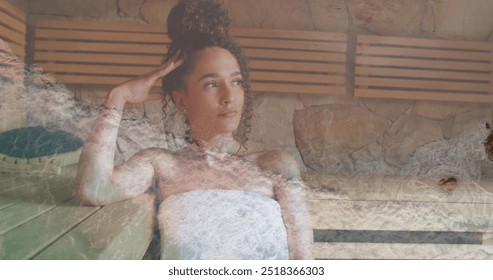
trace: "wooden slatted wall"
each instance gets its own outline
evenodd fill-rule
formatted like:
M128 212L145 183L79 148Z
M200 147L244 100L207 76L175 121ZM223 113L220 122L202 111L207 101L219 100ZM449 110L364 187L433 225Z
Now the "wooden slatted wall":
M24 12L11 4L5 0L0 0L0 39L7 43L14 54L19 57L20 60L24 60L25 56L25 48L26 42L25 38L26 30L26 16Z
M115 85L150 71L159 65L162 56L166 51L168 40L164 28L156 25L146 25L120 22L110 23L75 21L43 20L36 23L34 48L34 60L36 65L41 67L47 72L54 75L57 80L66 84Z
M249 60L249 65L252 72L251 77L254 90L272 92L305 93L332 94L346 94L346 56L347 50L346 35L342 33L336 33L259 29L237 29L231 31L239 45L243 47Z
M365 97L391 98L421 100L436 100L482 102L493 102L493 43L428 39L402 38L365 35L359 35L357 39L355 79L355 96Z
M358 35L356 42L355 68L349 67L346 59L348 51L347 37L344 33L237 28L232 30L233 35L248 57L254 91L298 93L346 94L352 86L347 84L346 78L355 75L354 95L358 97L477 102L493 102L491 83L493 79L493 43ZM169 43L164 26L160 25L113 22L99 22L43 20L36 23L34 60L44 70L55 75L57 80L69 84L114 85L149 71L158 65Z
M148 24L43 20L36 23L34 62L46 71L55 75L57 80L69 84L95 84L114 85L151 70L159 64L169 42L164 26ZM233 29L232 34L239 45L243 47L248 58L251 71L252 85L254 91L345 94L346 35L341 33L332 33L247 29Z

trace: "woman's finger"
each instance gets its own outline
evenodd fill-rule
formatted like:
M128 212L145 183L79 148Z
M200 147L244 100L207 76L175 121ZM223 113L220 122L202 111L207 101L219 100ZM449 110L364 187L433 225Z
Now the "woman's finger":
M174 55L157 69L153 76L154 79L157 80L163 77L177 68L183 63L183 58L180 57L181 53L181 51L177 51Z

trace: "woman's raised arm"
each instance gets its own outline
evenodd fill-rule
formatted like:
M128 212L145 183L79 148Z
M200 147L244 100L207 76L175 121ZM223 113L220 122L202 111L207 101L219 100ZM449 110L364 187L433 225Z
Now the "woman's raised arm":
M86 141L80 157L75 183L75 197L84 204L102 205L138 196L143 193L151 186L154 175L154 170L152 165L155 149L146 149L136 154L123 164L115 167L114 162L117 135L123 109L126 103L140 103L151 100L158 100L162 98L161 94L149 94L150 90L157 81L181 65L182 61L179 57L179 51L174 56L152 72L135 79L126 82L116 87L108 94L104 107Z

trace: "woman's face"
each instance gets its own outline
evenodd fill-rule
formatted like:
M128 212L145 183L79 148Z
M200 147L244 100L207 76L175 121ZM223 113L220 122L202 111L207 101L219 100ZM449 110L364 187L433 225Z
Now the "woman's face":
M186 87L186 92L175 92L173 93L178 109L182 111L186 116L190 123L193 136L207 140L222 134L226 134L231 135L237 128L240 122L244 101L244 91L242 85L242 78L239 66L235 58L228 50L218 47L210 47L196 53L195 58L195 64L190 73L185 77Z

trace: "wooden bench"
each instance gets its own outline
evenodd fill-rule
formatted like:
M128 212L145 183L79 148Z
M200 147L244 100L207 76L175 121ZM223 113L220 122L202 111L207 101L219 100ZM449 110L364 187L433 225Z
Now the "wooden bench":
M102 207L86 207L76 205L72 199L73 181L76 169L76 164L65 168L61 175L25 175L0 173L0 259L142 259L153 237L153 227L154 195L147 195Z
M309 187L308 199L315 240L315 255L318 259L493 259L493 223L491 216L493 209L493 198L483 191L493 192L493 182L485 182L482 186L484 190L459 187L451 193L444 193L432 178L397 177L378 175L344 175L340 174L304 173L303 177ZM102 207L85 207L75 205L72 198L72 184L76 169L74 165L65 168L60 175L39 175L0 174L0 259L141 259L145 254L153 237L154 217L154 197L150 194ZM410 187L411 180L418 182Z
M53 74L58 81L68 84L97 85L114 85L147 72L158 66L166 50L169 42L164 25L115 22L101 22L41 20L35 23L34 62L48 73ZM346 35L342 33L334 33L236 28L231 31L238 44L243 47L248 58L251 71L252 87L254 91L285 92L297 93L346 94Z
M26 40L26 16L24 12L11 4L5 0L0 0L0 39L6 42L12 50L12 51L20 60L24 60L26 51L25 52Z
M491 214L493 210L493 182L481 182L481 188L459 184L452 192L444 192L438 184L438 179L434 178L377 175L350 175L338 174L306 173L302 176L310 188L309 197L310 212L314 229L315 249L315 256L320 259L493 259L493 220Z
M493 43L489 42L456 41L448 40L406 38L364 35L358 35L357 40L355 78L355 96L362 97L390 98L420 100L454 101L461 102L493 102Z

